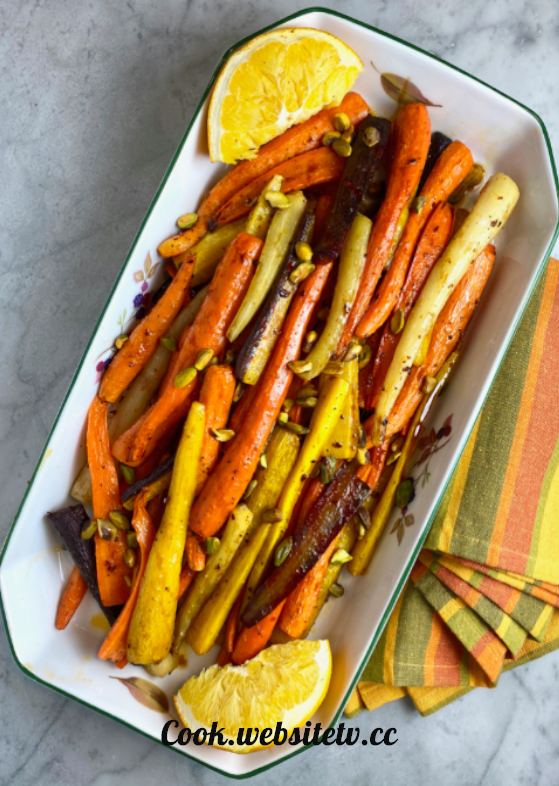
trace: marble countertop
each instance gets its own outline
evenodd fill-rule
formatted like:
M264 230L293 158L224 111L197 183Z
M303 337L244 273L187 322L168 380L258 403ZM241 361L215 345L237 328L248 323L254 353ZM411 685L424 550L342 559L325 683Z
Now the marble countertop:
M129 0L125 3L24 0L0 3L0 149L1 153L0 230L1 317L0 470L3 482L0 540L7 532L71 378L131 242L219 57L233 42L303 6L294 0L215 0ZM421 718L407 699L352 720L368 735L374 727L397 727L399 742L391 748L317 748L251 781L274 786L292 778L304 783L385 784L546 784L558 783L559 653L555 653L503 676L496 691L478 690L427 719ZM559 5L555 0L468 0L337 0L322 3L401 37L457 65L533 108L545 121L557 156L559 149ZM29 784L146 784L154 782L216 784L224 778L29 680L14 665L3 628L0 632L0 783L22 786Z

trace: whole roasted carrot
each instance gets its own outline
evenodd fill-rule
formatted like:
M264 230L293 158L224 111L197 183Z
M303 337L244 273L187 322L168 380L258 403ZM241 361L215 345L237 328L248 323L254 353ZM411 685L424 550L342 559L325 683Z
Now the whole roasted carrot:
M93 510L95 519L108 519L111 511L121 509L120 491L116 469L111 452L107 420L109 404L96 396L91 405L88 413L87 436L87 450L92 486ZM113 541L105 540L96 533L95 538L97 577L101 601L106 606L118 605L126 601L130 593L125 577L131 575L131 569L125 565L124 556L127 546L125 533L119 529L117 539Z
M389 176L386 195L375 221L369 242L367 258L358 293L354 303L338 346L337 356L343 355L360 321L368 306L382 272L388 263L399 220L414 194L420 179L425 164L430 142L430 122L426 107L420 103L412 103L401 108L395 124L395 150Z
M218 226L231 222L247 214L250 210L254 199L258 197L270 178L275 175L281 175L284 179L281 190L285 193L297 190L302 190L318 184L337 180L341 177L344 166L344 159L339 156L329 147L320 147L290 159L252 181L232 197L216 214L214 218Z
M432 268L446 247L452 235L454 220L454 209L446 202L441 202L433 212L426 226L413 258L406 281L397 299L394 309L395 314L401 309L401 317L405 322ZM374 363L371 384L366 402L367 409L372 410L375 406L381 391L382 385L401 334L392 332L391 327L388 323L384 328Z
M243 628L237 639L232 655L232 661L238 665L255 657L265 648L272 634L273 630L285 604L285 601L283 601L263 619L250 628Z
M183 306L194 267L194 257L189 257L185 261L164 294L152 309L136 327L128 339L114 357L103 376L99 394L104 401L115 402L143 368L158 346L160 340L165 334Z
M62 630L66 628L86 594L88 587L78 568L74 566L59 603L55 620L55 626L58 630Z
M438 203L445 202L470 171L474 163L471 153L465 145L458 141L453 141L443 152L435 164L419 196L412 206L404 231L393 260L388 271L356 329L357 336L363 338L370 335L384 323L393 309L398 298L420 237Z
M202 203L198 211L198 220L194 227L163 242L159 247L159 253L164 257L170 257L188 250L208 231L209 222L218 210L241 189L253 180L289 159L320 146L323 134L334 129L334 115L339 112L347 114L353 124L359 123L368 113L368 105L357 93L347 93L339 107L326 108L307 121L291 128L262 147L255 158L239 163L219 181Z
M400 393L390 417L386 435L387 439L402 430L413 415L423 396L423 386L426 377L436 375L459 342L474 312L490 274L495 260L495 249L490 244L475 260L457 286L441 312L435 324L424 364L413 368ZM369 435L372 422L372 416L364 425Z
M320 589L331 558L336 550L339 534L332 542L314 566L290 594L284 604L277 626L285 633L293 638L299 638L305 631L315 609Z
M203 488L192 510L190 529L201 539L214 535L221 527L246 490L287 393L293 374L288 364L298 358L304 336L315 307L318 302L362 198L381 160L388 136L387 121L369 116L360 126L351 157L347 159L334 204L328 216L315 253L316 268L295 294L280 337L258 385L258 395L239 432ZM365 132L369 127L378 131L379 141L373 148L366 143Z
M231 243L219 264L202 305L179 352L176 368L181 371L193 366L199 353L208 349L218 356L226 345L226 332L246 292L254 271L254 263L262 247L262 240L241 232ZM143 417L143 421L135 435L131 449L126 457L120 458L129 445L128 432L124 433L114 445L114 455L121 460L134 466L142 462L156 446L158 440L183 417L191 395L198 385L197 373L190 382L182 387L175 387L175 380L169 383L157 400Z
M207 369L201 389L199 400L206 408L206 416L204 437L198 470L196 493L198 494L218 461L220 443L211 431L224 428L227 423L235 389L236 381L231 367L224 365L215 365Z
M106 637L98 653L99 658L116 662L126 657L127 636L130 622L137 599L141 582L155 535L155 528L146 509L146 491L142 491L136 498L134 508L132 523L138 542L140 559L138 568L130 594L119 616Z

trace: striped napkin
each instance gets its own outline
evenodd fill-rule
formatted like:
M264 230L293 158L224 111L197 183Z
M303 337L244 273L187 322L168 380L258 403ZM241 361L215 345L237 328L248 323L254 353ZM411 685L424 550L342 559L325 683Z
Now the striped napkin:
M370 710L408 694L421 714L428 715L477 687L495 687L501 673L559 648L559 261L551 260L535 291L439 509L426 543L346 710L350 716L364 707Z

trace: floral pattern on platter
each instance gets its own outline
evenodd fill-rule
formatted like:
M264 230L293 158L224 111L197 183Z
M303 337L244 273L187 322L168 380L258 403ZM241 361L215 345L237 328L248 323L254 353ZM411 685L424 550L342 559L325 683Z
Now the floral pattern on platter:
M450 441L452 430L452 413L445 420L442 426L436 431L432 427L430 432L419 439L417 449L421 452L419 458L414 466L414 469L424 465L422 470L418 476L405 478L399 486L406 484L411 488L405 495L406 499L406 504L400 508L401 515L394 523L389 534L397 532L398 546L402 542L406 528L412 526L415 522L413 514L408 514L408 509L415 496L420 483L422 488L428 483L431 476L429 469L429 464L431 457L447 445Z
M117 320L117 324L119 328L119 332L117 336L127 333L127 319L132 319L138 321L142 319L145 315L150 303L152 294L149 290L149 281L157 271L160 262L153 264L149 250L143 263L143 269L134 272L133 277L134 281L141 284L140 292L134 297L132 309L129 318L127 309L124 310ZM98 358L96 365L96 377L95 384L98 384L104 372L112 360L117 350L114 344L107 350L103 354L108 351L109 355L104 358Z

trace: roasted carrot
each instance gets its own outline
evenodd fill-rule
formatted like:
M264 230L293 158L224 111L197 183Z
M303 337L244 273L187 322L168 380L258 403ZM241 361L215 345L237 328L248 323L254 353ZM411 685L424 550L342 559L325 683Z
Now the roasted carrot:
M237 639L232 655L233 662L238 665L253 658L261 652L266 646L286 601L282 601L275 609L259 622L250 628L243 628Z
M246 586L246 584L239 594L229 614L225 629L225 636L224 645L229 653L233 653L235 645L239 623L239 617Z
M356 329L357 336L363 338L370 335L384 323L394 307L421 235L438 204L446 201L455 189L464 179L473 166L473 158L467 147L459 141L454 141L441 154L411 210L400 242L393 260L388 271Z
M140 558L138 568L130 594L119 616L106 637L97 655L102 659L118 662L126 656L127 637L131 618L137 599L141 582L147 563L152 544L155 536L155 528L146 509L146 491L141 491L135 501L132 523L138 542Z
M299 638L305 631L315 609L320 589L331 558L336 549L339 536L338 534L312 569L306 574L302 580L286 599L277 626L285 633L293 638Z
M216 659L216 665L222 667L232 662L231 654L228 650L225 644L223 644L218 655Z
M403 320L407 318L431 270L446 247L452 235L454 210L447 202L441 202L433 212L426 226L413 258L406 281L399 295L394 308L395 313L401 308ZM366 406L368 410L374 409L381 391L382 385L401 334L394 334L388 323L382 332L382 336L372 369L373 370L371 384L367 394Z
M395 150L389 176L386 195L375 221L369 242L367 258L358 293L354 303L338 346L338 356L343 355L360 321L368 306L378 281L389 260L393 242L401 215L413 196L422 173L430 144L430 122L426 107L420 103L412 103L401 108L395 124Z
M339 112L347 114L353 124L359 123L368 113L368 105L357 93L348 93L339 106L324 109L308 120L291 128L262 147L254 159L241 162L237 165L214 187L198 209L198 219L194 227L163 242L159 247L159 253L164 257L170 257L188 250L208 231L209 222L218 210L241 189L253 180L289 159L320 146L323 134L334 129L334 115Z
M383 331L379 330L367 338L366 343L371 354L370 359L366 366L359 371L358 384L358 402L360 408L365 409L367 405L367 402L373 382L374 376L374 361L377 356Z
M201 350L210 349L218 356L226 345L226 332L246 292L254 271L254 263L262 247L262 241L245 233L240 233L230 244L215 273L203 303L180 350L176 368L180 371L192 366ZM142 424L137 430L129 454L125 452L129 444L128 432L124 433L114 445L114 455L121 460L134 466L141 462L155 448L157 441L185 415L190 396L197 389L197 376L182 388L175 387L174 380L168 384L156 402L144 415ZM131 430L136 430L135 424Z
M109 404L96 396L89 409L87 431L87 450L92 486L93 510L95 519L108 519L110 511L121 509L120 492L117 473L110 447L107 419ZM124 561L124 553L127 548L125 532L118 530L117 540L113 541L104 540L96 532L95 541L97 576L100 595L103 605L108 606L117 605L125 602L131 592L124 578L131 575L131 569L127 567Z
M215 365L207 369L202 386L199 399L206 408L206 416L204 437L198 470L196 493L198 494L217 463L220 443L212 433L212 430L223 429L227 423L235 389L236 381L231 367L224 365Z
M261 383L262 378L253 386L247 386L240 401L236 404L229 420L228 427L236 433L240 431L244 422L254 403L258 396L259 387ZM232 443L225 443L225 449ZM266 374L266 369L265 369L262 376Z
M320 147L288 160L252 181L242 189L219 210L214 217L218 226L235 220L247 214L250 210L254 199L258 197L270 178L274 175L281 175L284 179L281 190L285 193L297 190L303 190L319 183L331 182L340 178L342 174L345 160L339 156L329 147Z
M178 601L180 601L183 596L190 585L195 576L195 572L186 565L182 568L179 580L179 588Z
M435 324L424 364L413 368L400 393L390 417L386 434L387 438L402 430L413 415L423 396L423 385L426 377L436 375L459 342L474 312L490 274L495 260L495 249L490 244L475 260L457 286L441 312ZM368 435L372 424L373 415L364 425Z
M140 372L159 345L159 341L165 334L183 306L194 267L194 258L189 256L181 266L177 274L161 298L133 331L128 339L117 353L103 375L99 395L104 401L115 402Z
M193 533L189 532L187 535L185 547L185 551L188 567L194 572L198 572L204 569L206 562L206 554L199 539Z
M84 598L88 588L86 581L82 577L78 568L74 566L59 603L55 620L55 626L58 630L62 630L66 628Z

